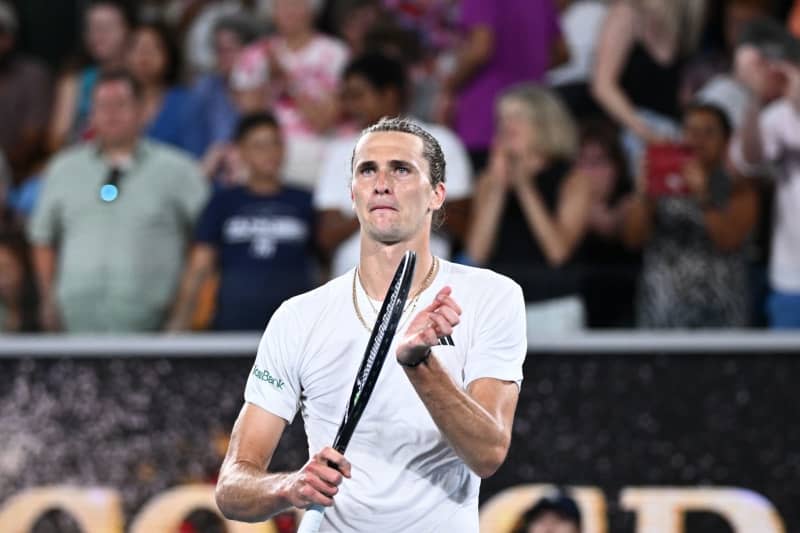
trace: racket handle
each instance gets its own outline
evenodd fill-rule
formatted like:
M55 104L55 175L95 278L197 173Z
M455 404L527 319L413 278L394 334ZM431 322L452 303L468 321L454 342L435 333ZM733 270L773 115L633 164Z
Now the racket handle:
M324 515L324 506L314 504L306 509L298 529L296 533L316 533L319 531Z

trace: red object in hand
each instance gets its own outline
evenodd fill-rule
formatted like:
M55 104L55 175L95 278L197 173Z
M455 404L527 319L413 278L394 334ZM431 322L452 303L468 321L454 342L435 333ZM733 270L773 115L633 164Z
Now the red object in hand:
M690 191L683 174L684 167L693 156L693 150L686 145L674 143L660 143L648 145L646 154L647 170L647 194L652 197L689 195Z

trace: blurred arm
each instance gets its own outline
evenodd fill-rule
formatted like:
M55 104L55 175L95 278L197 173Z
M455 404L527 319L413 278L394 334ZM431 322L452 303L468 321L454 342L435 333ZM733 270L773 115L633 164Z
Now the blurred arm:
M617 1L610 8L603 24L599 39L595 64L592 75L591 86L592 94L607 113L622 125L646 140L652 137L648 127L638 116L634 107L620 85L620 78L626 60L635 42L636 11L627 2Z
M758 194L755 185L751 180L739 182L735 187L729 202L723 209L706 209L704 216L709 236L717 249L722 252L728 252L733 251L741 247L745 240L752 232L758 220L759 208Z
M506 200L506 188L498 185L498 180L493 178L488 171L478 182L474 199L472 219L467 238L466 249L470 258L478 264L483 264L487 262L494 248L500 221L500 217L504 209Z
M448 91L456 91L463 87L490 59L494 51L494 30L488 25L479 25L471 29L458 52L454 71L445 82L445 86Z
M351 217L344 214L339 209L325 209L319 212L319 222L317 228L317 243L321 250L326 256L330 256L338 247L343 242L359 230L360 224L356 216Z
M77 110L78 86L78 81L75 75L66 75L59 81L56 91L52 120L49 129L47 141L47 146L50 151L54 152L61 148L66 141L70 130L73 124Z
M210 245L202 243L194 246L191 252L187 267L182 278L176 302L165 329L169 331L179 331L189 329L199 293L204 283L214 271L217 258L216 249Z
M590 191L588 179L580 174L570 174L561 186L556 215L551 216L538 191L530 180L522 181L517 189L520 204L529 228L539 244L549 264L555 268L563 264L572 256L575 249L582 239L586 230L590 205Z
M625 204L624 211L623 224L621 230L621 237L624 244L630 248L637 249L642 247L649 239L651 235L653 227L653 201L644 194L640 193L631 195Z

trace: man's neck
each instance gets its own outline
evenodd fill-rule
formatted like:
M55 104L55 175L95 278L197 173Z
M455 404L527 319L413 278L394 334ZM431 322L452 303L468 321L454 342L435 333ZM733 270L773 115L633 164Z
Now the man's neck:
M114 164L124 163L130 160L133 156L137 145L138 139L134 139L129 141L110 144L110 143L100 145L100 151L103 157L104 158Z
M270 195L279 191L281 187L281 184L277 177L272 176L268 177L261 177L251 176L246 184L249 191L257 195Z
M376 300L383 300L397 268L401 261L404 253L409 249L417 253L416 264L410 294L415 294L427 276L433 264L433 258L429 244L429 237L425 236L415 241L398 243L389 245L373 241L361 235L361 250L359 266L359 275L362 284L368 296Z
M312 40L314 33L312 29L300 30L291 34L287 34L284 38L287 46L290 50L295 51L302 49L304 47Z

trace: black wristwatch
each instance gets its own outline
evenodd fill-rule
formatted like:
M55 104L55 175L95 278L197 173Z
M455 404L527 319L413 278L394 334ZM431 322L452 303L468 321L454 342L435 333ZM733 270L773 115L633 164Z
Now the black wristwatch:
M398 363L402 366L409 368L414 368L425 362L429 359L432 354L432 350L429 348L422 357L416 361L412 363L405 363L398 360Z

